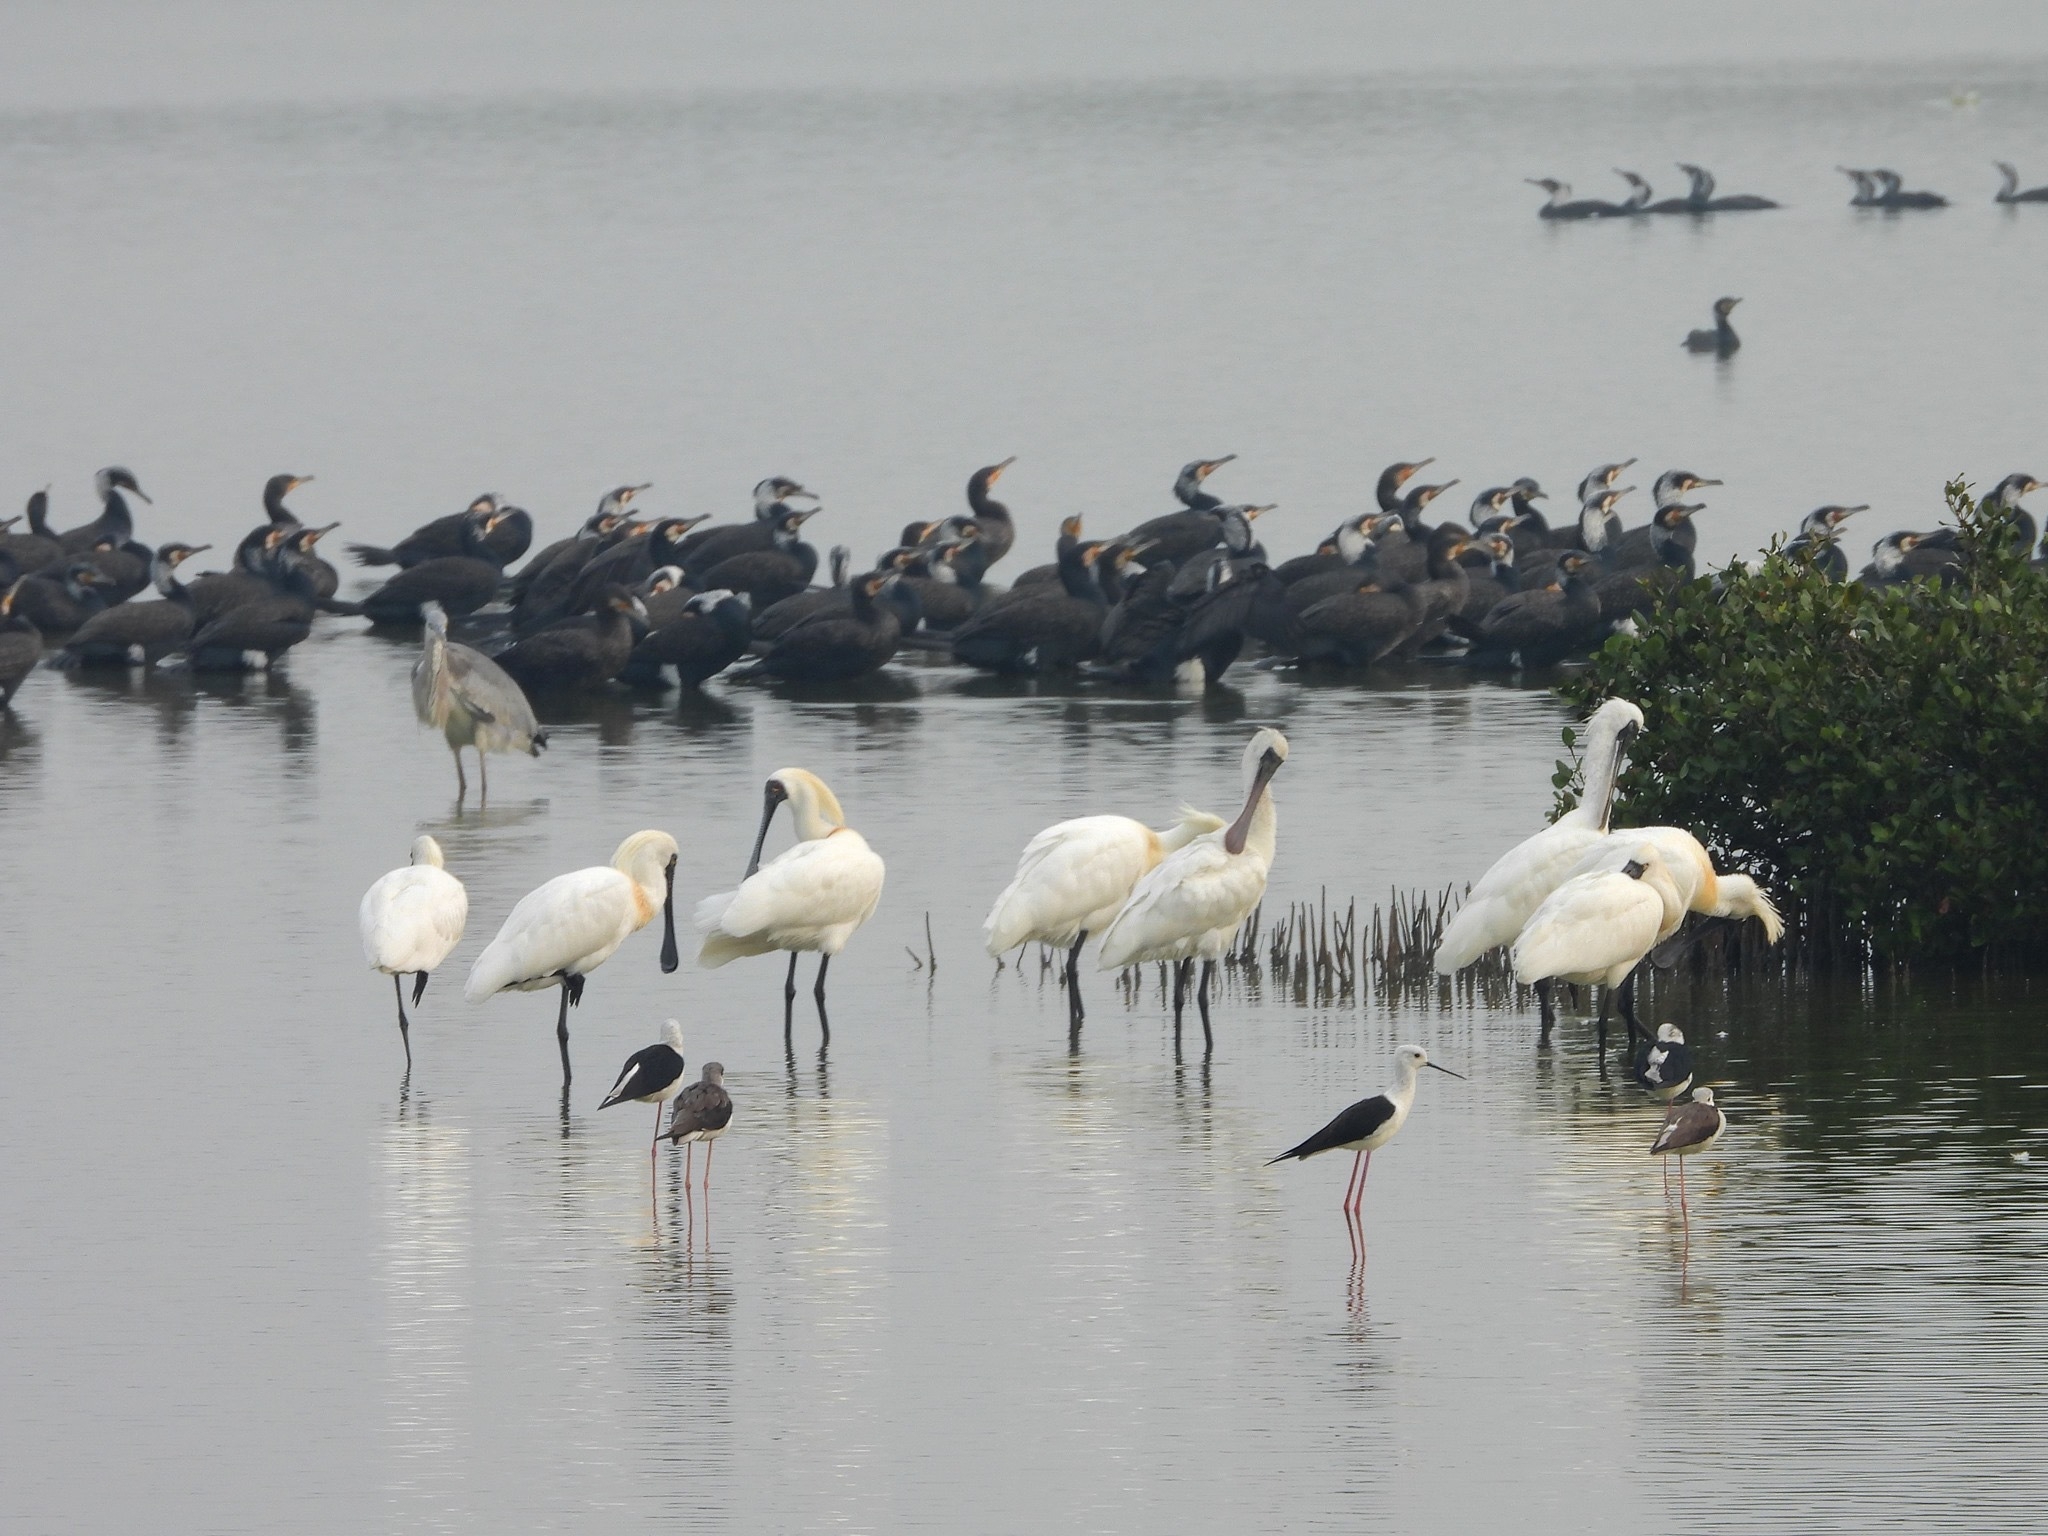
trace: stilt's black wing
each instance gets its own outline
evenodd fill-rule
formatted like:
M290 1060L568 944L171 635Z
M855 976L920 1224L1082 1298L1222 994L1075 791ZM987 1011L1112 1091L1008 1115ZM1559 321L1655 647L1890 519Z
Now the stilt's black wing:
M638 1051L628 1058L614 1087L600 1105L600 1109L622 1102L644 1100L672 1085L684 1070L684 1058L667 1044L662 1043Z
M1683 1043L1667 1044L1653 1042L1644 1044L1638 1051L1632 1074L1640 1085L1653 1092L1672 1088L1689 1080L1693 1072L1693 1058L1691 1048Z
M1290 1158L1301 1159L1350 1144L1368 1137L1395 1114L1395 1105L1382 1093L1360 1101L1341 1112L1322 1129L1306 1140L1268 1162L1276 1162Z

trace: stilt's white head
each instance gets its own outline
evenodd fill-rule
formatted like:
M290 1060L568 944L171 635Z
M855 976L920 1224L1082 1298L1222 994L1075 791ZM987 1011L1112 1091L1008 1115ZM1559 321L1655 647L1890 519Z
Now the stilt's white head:
M684 1054L684 1041L682 1028L678 1020L671 1018L665 1021L663 1032L665 1042L680 1056Z

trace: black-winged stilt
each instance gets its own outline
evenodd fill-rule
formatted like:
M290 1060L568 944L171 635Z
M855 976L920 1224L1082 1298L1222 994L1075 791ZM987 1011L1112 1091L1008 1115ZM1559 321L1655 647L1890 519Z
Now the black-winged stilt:
M1695 1090L1691 1102L1671 1105L1651 1150L1651 1155L1679 1158L1681 1210L1689 1234L1689 1213L1686 1206L1684 1158L1714 1145L1726 1129L1726 1114L1715 1104L1712 1089L1702 1087Z
M626 1061L614 1086L599 1106L600 1110L625 1102L652 1103L656 1108L655 1133L650 1143L650 1167L652 1172L660 1138L661 1108L682 1091L685 1065L682 1030L678 1020L670 1019L664 1023L664 1040L634 1053Z
M1349 1214L1359 1210L1371 1153L1389 1142L1403 1126L1413 1104L1420 1070L1425 1066L1462 1080L1462 1076L1431 1061L1420 1046L1404 1045L1396 1051L1396 1077L1394 1083L1380 1093L1357 1102L1342 1111L1321 1130L1269 1162L1306 1158L1332 1150L1352 1150L1356 1153L1342 1208Z
M685 1189L689 1183L695 1143L702 1142L707 1145L707 1163L703 1186L707 1191L715 1140L729 1127L733 1114L733 1101L722 1083L724 1069L721 1063L709 1062L703 1067L701 1080L682 1090L675 1101L666 1135L672 1143L686 1145Z

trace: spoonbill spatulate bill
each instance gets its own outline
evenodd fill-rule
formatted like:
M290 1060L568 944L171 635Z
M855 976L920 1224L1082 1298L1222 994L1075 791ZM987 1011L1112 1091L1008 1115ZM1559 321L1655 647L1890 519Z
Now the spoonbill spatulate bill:
M408 1070L411 1062L403 976L414 975L413 1004L418 1005L432 971L445 960L465 931L468 908L467 892L460 881L445 871L443 850L435 838L423 834L412 843L410 864L383 875L367 890L359 906L359 927L366 959L372 968L393 978L399 1024Z
M673 918L673 884L679 846L666 831L642 830L622 841L609 864L558 875L522 898L472 967L464 993L474 1003L503 990L562 989L556 1029L565 1088L571 1080L567 1020L568 1008L579 1003L586 978L660 910L665 928L660 967L670 973L679 965Z
M878 907L886 867L859 832L846 825L844 813L832 790L816 775L802 768L784 768L769 777L764 786L764 809L746 875L736 890L707 897L695 909L695 922L705 935L698 959L705 968L716 968L743 957L786 951L790 957L784 992L786 1038L790 1027L798 956L805 951L820 954L813 993L823 1033L830 1040L825 1001L828 965ZM764 866L760 856L777 809L787 802L799 841Z
M1174 963L1174 1020L1177 1039L1185 1003L1187 969L1196 960L1203 962L1196 997L1207 1050L1214 1050L1208 995L1215 962L1225 954L1232 935L1263 899L1277 840L1277 813L1269 785L1288 757L1288 740L1277 730L1265 727L1254 734L1243 753L1240 767L1246 798L1237 818L1225 828L1196 835L1139 879L1130 898L1103 934L1098 967L1106 971L1160 960Z

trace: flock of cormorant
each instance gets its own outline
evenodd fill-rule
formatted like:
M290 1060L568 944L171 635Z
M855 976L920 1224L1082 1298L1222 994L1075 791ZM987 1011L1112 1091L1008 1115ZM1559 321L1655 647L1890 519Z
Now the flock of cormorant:
M1547 191L1550 200L1538 211L1540 219L1560 221L1637 217L1664 214L1702 215L1711 213L1768 210L1781 207L1775 200L1755 195L1718 196L1714 175L1695 164L1680 162L1677 168L1690 179L1685 196L1654 200L1651 184L1635 172L1616 168L1614 173L1629 183L1630 195L1618 201L1573 197L1571 184L1552 178L1526 178L1530 184ZM1853 183L1852 207L1892 210L1938 209L1949 206L1949 199L1935 192L1905 189L1901 174L1886 168L1865 169L1837 167ZM2020 190L2018 170L2010 162L1995 162L2003 183L1994 197L1995 204L2048 203L2048 185Z
M1255 526L1271 504L1225 503L1206 487L1232 455L1189 462L1172 483L1179 508L1105 539L1087 539L1078 515L1063 520L1048 563L1023 571L1006 590L988 578L1017 542L1016 521L992 492L1013 458L974 472L961 515L906 525L898 542L858 574L845 546L832 550L830 584L814 584L820 555L803 536L818 498L779 475L755 486L751 519L707 526L705 516L633 516L643 484L609 490L579 529L531 554L533 518L490 493L389 546L350 545L357 561L397 572L357 601L339 597L340 575L317 549L334 524L304 525L285 500L311 477L274 475L262 491L266 517L239 542L228 570L186 580L180 572L207 545L139 543L127 497L143 495L132 472L115 466L99 472L100 516L63 533L49 529L47 491L30 497L25 534L0 530L0 703L10 699L52 643L57 667L180 665L199 670L265 669L306 638L319 614L364 617L377 626L429 626L425 644L444 674L418 702L454 749L533 750L545 733L505 726L535 696L624 685L697 687L718 674L829 684L869 677L905 649L939 654L991 673L1070 672L1112 684L1147 685L1198 672L1211 685L1254 650L1263 666L1355 668L1428 658L1486 670L1546 666L1581 656L1695 575L1697 492L1721 482L1675 468L1655 477L1648 521L1630 528L1618 508L1635 487L1618 483L1635 459L1597 466L1577 485L1577 517L1554 528L1537 505L1548 496L1532 477L1479 490L1464 521L1428 519L1454 481L1418 483L1429 458L1388 465L1367 509L1348 515L1308 554L1272 560ZM1953 529L1896 532L1878 541L1861 581L1886 584L1950 572L1962 557ZM1836 580L1849 575L1839 539L1858 506L1826 505L1808 514L1787 548ZM2020 501L2042 482L2013 473L1983 499L2012 513L2015 535L2032 551L2039 531ZM154 582L156 601L129 601ZM475 644L450 641L454 624Z

